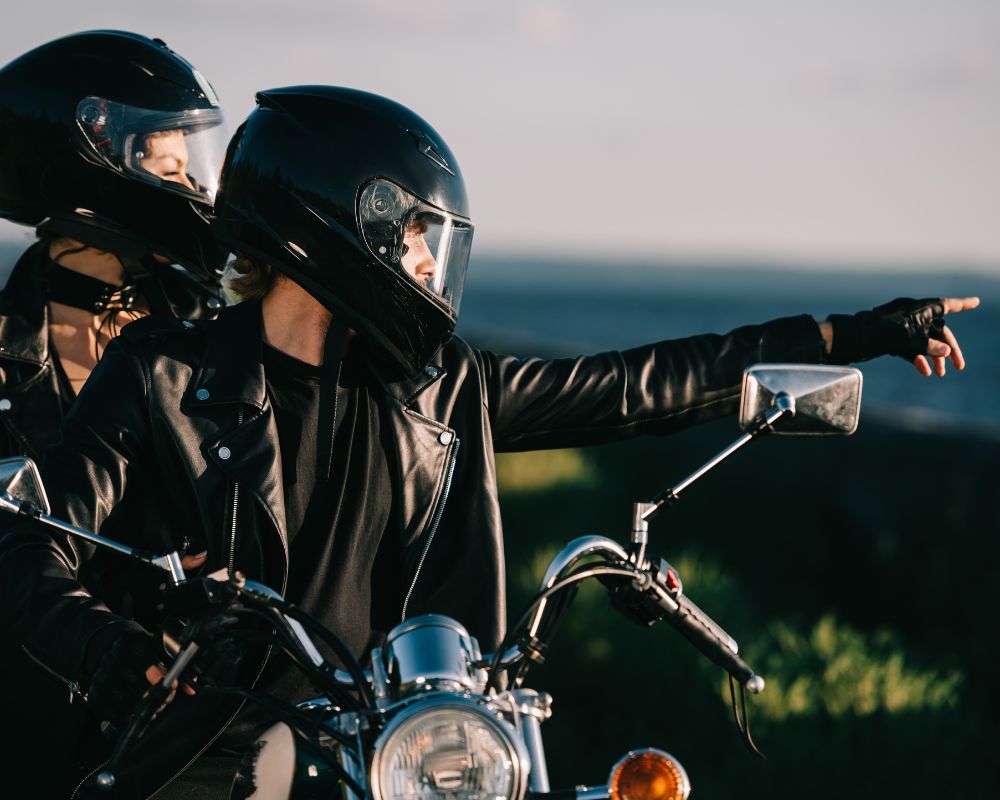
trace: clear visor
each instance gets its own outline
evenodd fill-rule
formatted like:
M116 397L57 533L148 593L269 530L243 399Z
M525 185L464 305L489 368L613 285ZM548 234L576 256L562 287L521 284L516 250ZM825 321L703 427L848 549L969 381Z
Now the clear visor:
M449 306L457 317L471 247L473 227L468 220L448 213L425 202L394 183L380 179L368 184L362 191L359 202L359 219L364 241L379 261L413 281Z
M214 202L227 141L222 114L218 108L194 109L177 112L168 112L137 108L95 97L87 97L78 104L76 118L78 125L89 145L102 161L115 170L188 197Z

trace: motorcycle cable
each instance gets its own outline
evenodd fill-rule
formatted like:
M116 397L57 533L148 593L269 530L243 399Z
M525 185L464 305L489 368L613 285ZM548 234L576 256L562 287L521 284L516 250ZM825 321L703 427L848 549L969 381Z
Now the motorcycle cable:
M751 735L746 702L746 687L740 684L740 698L742 709L742 719L737 707L735 681L731 673L728 678L731 706L734 718L742 739L749 751L765 761L766 757L758 748Z
M491 688L496 689L503 655L512 645L515 639L526 625L539 603L564 589L589 578L601 576L618 576L634 580L642 575L633 570L606 566L586 567L573 573L539 593L529 604L515 625L511 627L495 652L488 671L487 692Z
M375 696L362 668L356 657L339 638L306 612L296 606L283 601L272 601L277 609L287 616L300 623L310 634L314 635L324 642L334 653L339 659L357 687L360 699L366 709L370 711L376 708Z
M374 710L376 706L374 695L362 668L356 657L338 637L301 608L276 597L263 597L256 594L247 595L241 592L240 596L249 601L248 607L272 609L301 624L309 634L314 635L326 644L340 660L358 691L363 707L367 710ZM297 638L283 619L281 627L287 630L290 636Z
M287 655L294 665L305 674L316 688L326 693L338 706L348 711L359 711L360 707L357 699L346 692L343 687L331 680L329 673L315 666L309 658L298 648L298 643L292 640L282 631L271 633L256 630L238 630L231 633L230 637L244 643L263 644L278 648ZM272 622L270 618L265 616L266 621Z
M546 607L546 613L533 638L526 658L516 665L514 672L510 679L511 685L515 688L521 687L532 665L544 663L543 654L548 642L552 641L565 614L575 599L580 584L574 584L552 598Z
M293 633L281 615L275 611L274 615L257 612L267 621L275 625L277 635L268 635L258 631L254 632L261 637L261 641L280 647L300 670L307 675L317 688L327 693L333 701L349 712L367 710L357 697L350 695L344 686L338 683L329 669L316 665L295 638Z

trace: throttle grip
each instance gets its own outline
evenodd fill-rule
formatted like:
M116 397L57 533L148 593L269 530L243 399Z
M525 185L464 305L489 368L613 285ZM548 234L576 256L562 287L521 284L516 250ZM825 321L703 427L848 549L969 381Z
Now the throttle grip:
M711 661L721 667L749 691L755 694L764 690L764 681L738 656L738 646L734 639L693 602L682 593L672 596L657 586L658 605L666 613L662 616Z

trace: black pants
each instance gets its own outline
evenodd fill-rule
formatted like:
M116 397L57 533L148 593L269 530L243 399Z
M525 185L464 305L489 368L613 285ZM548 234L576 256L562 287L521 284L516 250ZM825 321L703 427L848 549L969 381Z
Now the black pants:
M178 777L155 795L155 800L229 800L236 773L241 759L235 756L205 755L198 759Z

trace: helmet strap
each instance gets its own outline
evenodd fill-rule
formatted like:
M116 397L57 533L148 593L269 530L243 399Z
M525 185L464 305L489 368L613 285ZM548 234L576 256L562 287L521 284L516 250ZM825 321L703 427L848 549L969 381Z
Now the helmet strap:
M47 296L50 301L91 312L96 315L109 311L127 311L134 307L138 298L138 288L133 282L127 282L121 285L115 285L65 267L50 259L50 265L46 276Z

